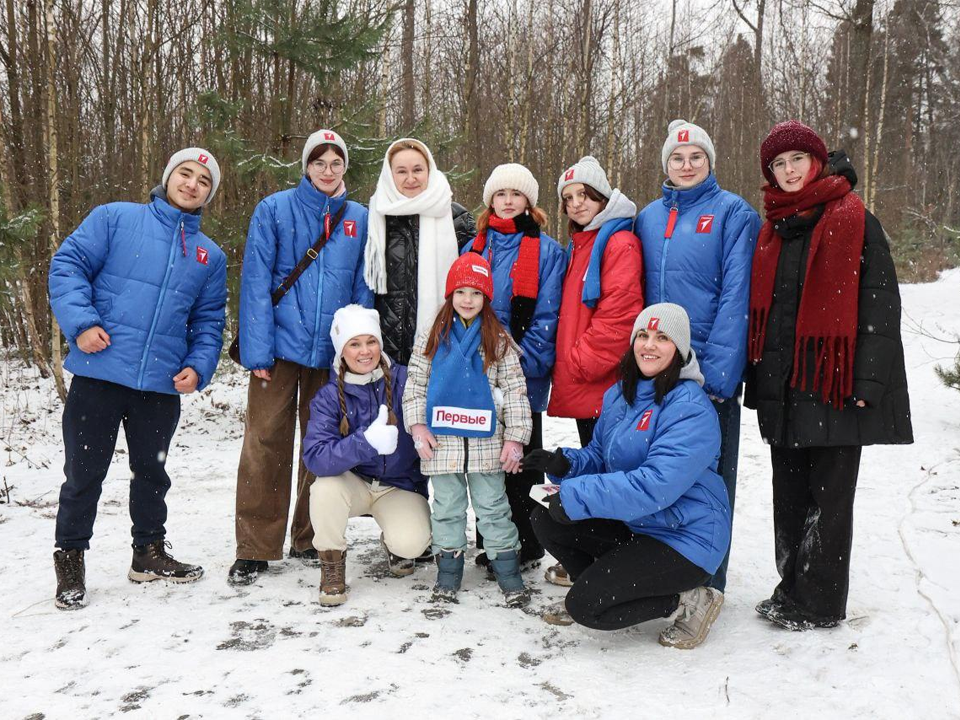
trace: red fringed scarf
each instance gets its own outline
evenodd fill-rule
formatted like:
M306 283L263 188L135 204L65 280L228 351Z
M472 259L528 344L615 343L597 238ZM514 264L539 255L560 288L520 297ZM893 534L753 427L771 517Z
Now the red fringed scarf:
M841 410L844 399L853 395L853 364L858 322L859 275L865 228L865 207L845 177L833 175L812 182L795 194L768 185L763 189L766 221L761 229L753 261L750 298L749 361L758 363L762 356L782 239L774 230L774 222L823 205L825 210L813 230L796 324L793 369L790 385L795 388L799 379L801 390L807 390L807 350L813 348L816 360L811 391L820 391L823 401Z
M510 276L513 280L511 330L515 340L519 343L531 323L539 286L540 232L540 228L529 215L523 214L511 219L503 219L491 213L489 219L489 228L506 235L522 232L524 236L521 241L517 259L512 267ZM482 255L486 250L487 235L485 231L478 233L472 245L472 251Z

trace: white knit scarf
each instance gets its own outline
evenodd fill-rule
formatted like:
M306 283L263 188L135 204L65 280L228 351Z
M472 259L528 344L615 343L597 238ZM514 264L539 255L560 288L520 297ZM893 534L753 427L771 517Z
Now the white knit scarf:
M386 245L386 216L419 215L417 298L417 336L431 326L444 300L446 277L450 267L459 255L451 210L452 192L446 176L438 170L430 149L418 141L404 137L392 144L385 155L376 190L369 203L368 236L365 252L365 280L377 295L387 292L385 249ZM394 183L389 162L390 148L400 142L413 142L425 152L429 168L428 183L423 192L413 198L403 197Z

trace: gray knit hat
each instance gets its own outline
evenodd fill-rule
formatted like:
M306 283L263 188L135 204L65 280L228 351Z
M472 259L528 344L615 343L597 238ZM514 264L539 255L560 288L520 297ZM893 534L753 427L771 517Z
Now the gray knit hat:
M595 158L591 156L584 156L575 164L566 170L559 178L557 187L558 197L562 198L562 191L566 186L577 183L582 183L590 186L607 198L611 197L613 190L603 169Z
M219 186L221 178L221 172L217 161L209 151L198 147L191 147L179 151L173 154L168 161L162 176L162 185L164 190L174 169L185 162L194 161L206 167L211 174L211 190L204 203L205 206L211 202Z
M646 307L640 314L635 321L630 338L631 348L639 332L644 329L661 332L667 335L676 345L685 364L689 359L691 350L689 317L684 308L672 303L660 303Z
M662 149L662 165L664 174L668 173L668 160L672 152L678 147L684 145L695 145L701 147L708 157L711 171L715 169L716 159L715 149L711 139L706 131L699 126L681 119L676 119L669 124L668 135Z
M325 129L320 129L309 136L305 143L302 153L302 171L303 175L307 175L307 167L309 156L316 147L323 144L331 144L339 148L343 153L345 169L349 168L349 155L346 144L341 136L333 130Z
M538 201L539 185L530 170L521 164L514 163L500 164L492 171L483 188L483 202L486 207L490 207L494 196L499 190L512 189L521 192L527 199L531 207L536 207Z

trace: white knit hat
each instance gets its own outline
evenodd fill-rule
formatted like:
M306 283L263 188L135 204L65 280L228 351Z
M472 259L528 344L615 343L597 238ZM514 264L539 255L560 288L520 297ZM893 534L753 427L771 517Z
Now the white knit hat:
M192 161L196 162L207 168L211 176L211 190L203 205L209 204L216 193L221 179L221 172L217 161L209 151L198 147L192 147L177 151L169 159L162 176L162 186L166 189L167 183L174 169L185 162Z
M668 160L672 152L678 147L685 145L696 145L703 149L708 157L711 171L715 169L716 157L715 149L711 139L706 131L699 126L681 119L676 119L669 124L668 135L662 149L662 165L664 174L668 173Z
M484 186L483 193L483 202L486 207L491 207L493 197L499 190L514 189L525 195L531 207L536 207L538 201L539 185L530 170L521 164L511 163L498 165L491 173Z
M345 169L349 168L349 155L346 144L341 136L333 130L325 129L320 129L309 136L305 143L302 153L302 171L303 175L307 175L307 166L309 157L312 151L318 146L324 144L331 144L340 148L343 154Z
M591 156L584 156L575 164L566 170L559 178L557 187L558 197L562 198L562 191L566 186L577 183L582 183L590 186L607 198L611 197L613 190L603 169L595 158Z
M661 303L647 306L638 316L634 324L630 338L631 348L639 332L644 329L661 332L667 335L676 346L684 363L688 361L691 349L689 317L684 308L679 305L671 303Z
M372 335L379 341L382 350L383 346L379 313L374 309L366 308L357 304L350 304L339 309L335 312L331 326L330 335L335 351L335 355L332 367L334 373L339 372L341 353L344 346L352 339L361 335Z

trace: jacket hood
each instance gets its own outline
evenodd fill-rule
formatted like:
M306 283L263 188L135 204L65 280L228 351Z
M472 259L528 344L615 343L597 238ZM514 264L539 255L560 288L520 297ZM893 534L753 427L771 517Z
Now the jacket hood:
M688 362L682 366L681 371L679 376L679 380L694 380L699 386L703 387L705 380L699 365L695 350L691 348Z
M594 218L584 229L584 231L589 231L598 229L607 221L615 219L628 218L633 219L637 213L637 206L618 189L615 189L612 194L605 208L599 213Z
M850 182L852 188L856 187L858 179L855 169L846 152L842 148L828 154L828 166L832 174L844 177Z

